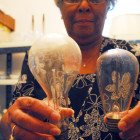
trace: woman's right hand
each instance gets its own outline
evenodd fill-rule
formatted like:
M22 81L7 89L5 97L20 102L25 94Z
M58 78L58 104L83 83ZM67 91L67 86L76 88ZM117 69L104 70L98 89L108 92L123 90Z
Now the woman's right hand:
M46 101L44 101L32 98L33 97L19 97L12 106L8 109L6 113L2 118L1 123L0 121L1 130L6 138L8 140L11 133L12 128L16 125L16 126L14 129L13 134L14 140L19 140L17 139L24 140L53 140L55 139L54 136L58 135L62 132L61 131L56 125L46 122L43 121L46 120L46 119L50 121L55 123L60 121L61 117L63 120L63 118L71 117L69 116L73 115L73 110L71 109L62 108L60 112L53 109L49 106L48 105ZM62 116L64 117L62 118L61 116Z

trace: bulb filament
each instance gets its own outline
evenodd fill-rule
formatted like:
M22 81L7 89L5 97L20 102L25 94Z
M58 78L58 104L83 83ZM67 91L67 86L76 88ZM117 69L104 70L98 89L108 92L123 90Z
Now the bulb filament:
M53 81L53 93L52 91L54 103L57 103L55 104L54 105L54 109L56 109L59 104L58 101L57 93L56 88L56 70L54 69L52 69Z
M118 105L114 105L113 108L113 114L112 118L115 119L119 119L120 118L119 115L120 110L119 112L119 106Z

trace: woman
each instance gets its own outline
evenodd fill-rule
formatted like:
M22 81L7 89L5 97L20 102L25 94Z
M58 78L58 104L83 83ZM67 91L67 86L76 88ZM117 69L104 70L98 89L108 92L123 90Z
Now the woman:
M60 9L65 26L68 33L79 45L82 53L82 64L80 72L71 89L69 93L70 105L69 105L74 111L74 115L71 109L68 110L62 109L60 114L49 107L41 100L46 97L45 94L39 85L30 72L27 62L28 58L28 55L26 55L23 65L21 80L20 84L17 85L14 94L13 105L9 108L7 112L3 117L1 121L1 126L4 136L8 139L12 131L14 139L38 140L51 139L53 140L55 136L60 134L60 130L55 125L44 122L45 119L56 122L61 119L61 113L66 114L67 110L69 113L66 117L70 117L70 123L69 128L68 139L75 140L80 140L103 139L110 140L108 139L118 140L119 136L115 134L109 132L104 121L104 116L102 108L102 105L97 85L96 78L95 69L96 61L100 54L109 49L117 47L116 46L117 43L120 48L123 48L133 52L135 54L133 47L128 43L124 41L118 40L113 40L106 38L102 37L102 31L107 12L111 6L111 5L115 3L115 0L56 0L55 2ZM140 101L120 122L118 126L121 131L120 133L120 137L128 139L132 138L135 139L140 139ZM136 95L133 101L132 107L138 102L138 98L140 93L140 86L138 86L136 91ZM138 85L140 85L140 78L138 81ZM21 96L31 96L29 97L19 97ZM137 57L139 60L140 56Z

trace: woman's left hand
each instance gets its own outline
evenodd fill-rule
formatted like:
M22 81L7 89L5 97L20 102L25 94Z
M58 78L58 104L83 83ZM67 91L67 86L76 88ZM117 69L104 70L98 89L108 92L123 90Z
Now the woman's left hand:
M120 120L119 125L118 123L118 127L121 131L120 134L119 134L122 139L133 140L140 140L140 100L137 105L131 110L129 110L128 114Z

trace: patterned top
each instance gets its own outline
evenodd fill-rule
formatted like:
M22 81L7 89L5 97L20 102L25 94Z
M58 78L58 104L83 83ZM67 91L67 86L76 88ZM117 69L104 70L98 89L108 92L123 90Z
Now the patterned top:
M104 122L104 116L102 104L97 84L96 76L95 72L91 74L79 74L73 84L71 90L70 88L69 97L69 106L73 109L75 110L75 114L70 119L69 131L68 135L68 139L73 140L116 140L114 139L118 140L120 139L118 135L118 134L113 133L109 132L105 123ZM18 97L25 96L30 96L41 100L45 98L47 96L46 95L38 83L34 78L29 69L28 64L28 53L27 53L24 60L20 79L14 90L13 95L13 99L12 104ZM106 38L104 38L102 42L102 44L100 54L108 50L116 47L116 44L121 48L125 49L132 52L137 58L140 64L140 45L131 45L127 42L125 41ZM136 86L134 97L133 96L131 107L134 107L136 104L140 99L140 72L139 75L137 83L137 88Z

